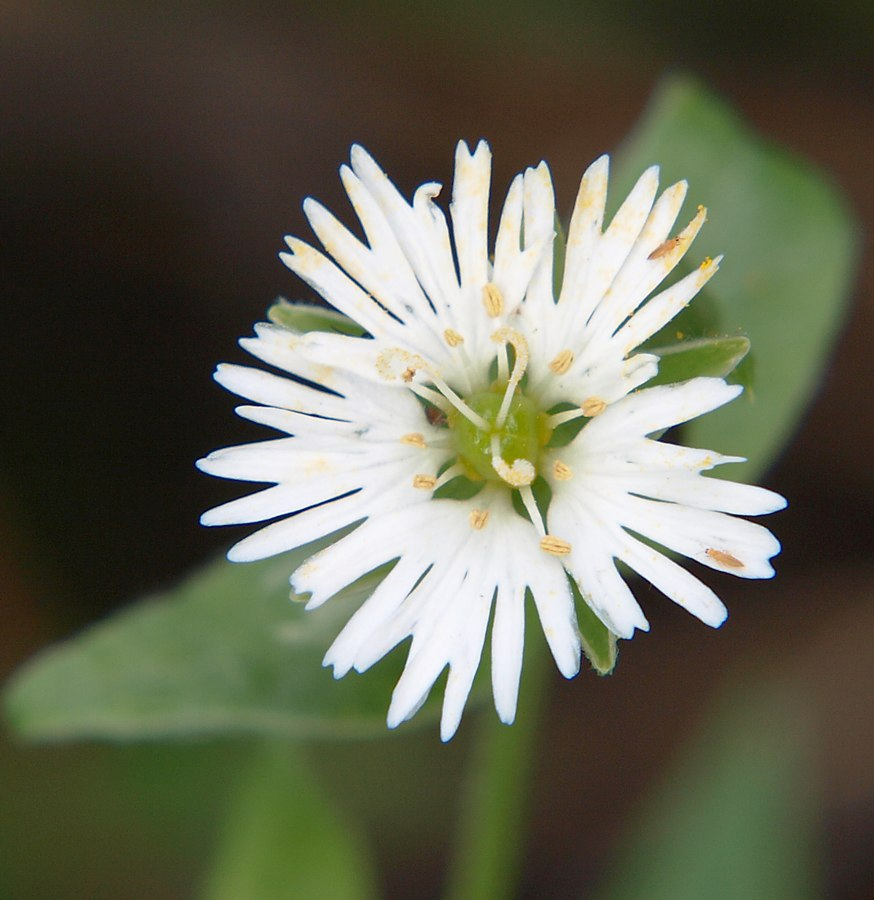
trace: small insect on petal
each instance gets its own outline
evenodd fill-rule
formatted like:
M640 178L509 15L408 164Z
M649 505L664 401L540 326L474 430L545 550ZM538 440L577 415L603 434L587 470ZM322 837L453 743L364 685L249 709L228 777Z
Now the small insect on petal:
M734 568L744 568L744 563L728 552L711 548L707 548L704 553L716 562L727 567Z
M446 414L441 410L433 406L425 406L425 415L428 422L433 426L438 427L446 424L447 420Z
M665 241L649 254L647 258L650 260L657 260L667 255L680 245L681 239L678 235Z

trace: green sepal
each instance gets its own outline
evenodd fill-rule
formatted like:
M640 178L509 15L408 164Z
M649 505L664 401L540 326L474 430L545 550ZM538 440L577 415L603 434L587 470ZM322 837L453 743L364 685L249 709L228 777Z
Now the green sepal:
M365 335L365 330L351 319L335 310L319 305L300 302L293 303L280 296L268 310L268 317L271 322L299 334L310 332L329 332L358 337Z
M601 621L583 598L575 581L569 576L568 580L574 597L583 652L598 675L608 675L612 673L618 659L618 639Z
M659 357L659 370L657 375L647 383L646 387L664 384L672 384L700 376L725 377L732 373L747 355L751 347L749 339L743 336L717 338L703 338L688 340L669 346L654 348L648 351Z
M555 214L554 223L555 234L553 244L553 294L557 303L560 294L564 277L567 239L564 227L557 213Z

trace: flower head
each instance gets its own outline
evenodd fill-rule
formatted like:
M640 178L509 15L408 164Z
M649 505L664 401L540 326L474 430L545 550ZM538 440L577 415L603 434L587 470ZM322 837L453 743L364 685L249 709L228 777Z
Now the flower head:
M239 415L281 431L284 437L214 452L197 464L210 475L274 485L205 513L204 525L274 521L232 547L228 557L242 562L266 557L353 527L290 574L292 586L316 608L351 582L387 563L393 567L336 638L324 659L337 676L366 669L410 636L407 664L391 700L387 722L392 728L416 713L442 671L449 666L441 726L444 741L454 735L473 682L491 618L492 681L496 710L505 723L514 720L522 662L526 595L531 595L556 665L567 678L580 669L581 643L571 582L607 629L622 639L650 626L615 564L620 560L711 627L725 620L725 608L712 591L653 544L730 574L751 578L771 577L770 559L781 547L767 529L734 516L767 514L786 505L780 496L761 488L709 478L702 472L738 459L659 441L662 432L732 401L742 389L715 377L645 388L658 371L658 357L636 349L674 317L718 270L719 257L653 294L686 252L705 219L704 208L673 238L671 232L687 191L683 181L657 195L658 169L647 169L605 229L608 157L598 159L584 174L570 224L560 288L554 275L555 201L546 163L515 177L505 199L492 255L488 238L491 153L483 141L472 154L463 142L457 148L449 222L435 202L441 185L423 184L408 203L370 156L357 145L340 175L366 237L362 242L317 202L308 198L303 208L325 252L289 236L283 262L361 332L297 331L266 323L241 344L284 375L229 364L217 368L218 383L256 404L238 408Z

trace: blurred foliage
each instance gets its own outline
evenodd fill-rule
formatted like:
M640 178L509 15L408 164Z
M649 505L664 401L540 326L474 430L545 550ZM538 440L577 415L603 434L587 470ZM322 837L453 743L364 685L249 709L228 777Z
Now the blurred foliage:
M304 612L303 597L289 596L288 575L325 541L258 564L236 565L219 559L163 597L150 598L89 630L76 639L44 652L21 670L8 687L6 709L10 721L22 736L45 740L91 737L131 739L236 733L251 733L312 738L370 736L383 733L387 699L401 671L398 654L376 665L364 678L354 674L337 683L320 663L333 637L378 581L380 576L365 576L318 611ZM434 720L428 708L414 720L421 725Z
M692 445L744 456L750 461L721 474L741 480L755 480L787 444L812 397L818 391L832 346L845 316L855 262L858 228L837 192L812 167L753 133L728 106L692 80L677 77L663 83L638 127L619 154L612 190L613 199L624 197L637 176L646 166L659 162L663 185L685 178L690 186L685 208L708 207L708 222L694 243L695 257L726 255L718 274L704 289L717 311L718 326L723 335L745 335L750 339L755 360L755 384L745 398L685 425L683 438ZM668 328L684 327L675 321Z
M225 820L225 830L202 900L293 900L310 897L326 900L366 900L377 897L375 874L364 846L346 817L321 790L298 748L290 744L264 746L251 760L236 790L236 795Z
M761 675L735 683L708 717L696 739L683 751L626 836L597 900L692 900L735 900L741 898L776 900L811 900L823 896L821 862L818 856L817 786L814 778L810 728L804 710L804 700L797 691Z

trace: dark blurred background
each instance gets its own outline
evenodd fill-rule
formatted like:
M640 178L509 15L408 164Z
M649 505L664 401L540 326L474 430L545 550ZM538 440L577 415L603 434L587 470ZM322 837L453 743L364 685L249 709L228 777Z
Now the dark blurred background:
M596 884L628 819L731 672L759 667L786 674L809 700L821 783L823 867L828 896L862 898L873 894L874 700L872 521L874 417L870 414L871 343L874 338L874 181L869 174L874 147L874 8L865 0L707 4L678 0L640 5L632 0L465 2L293 2L87 3L11 1L0 6L0 292L4 340L0 363L4 405L0 489L1 676L48 643L173 580L229 544L233 535L199 528L199 512L240 491L196 474L192 461L211 449L255 436L231 415L232 400L209 380L216 361L244 359L235 345L278 294L307 296L275 256L286 232L309 236L299 207L308 193L344 210L337 169L356 140L372 151L406 192L425 179L449 183L454 142L487 137L494 151L496 193L524 166L548 158L565 211L586 164L628 134L662 73L692 71L725 96L756 128L827 170L864 225L853 310L819 395L792 447L766 480L790 498L790 509L771 523L785 544L773 584L718 584L732 614L726 628L713 634L667 603L648 604L654 633L627 646L615 677L557 685L539 767L526 877L527 896L566 896ZM219 797L194 748L180 749L170 762L185 788L169 796L160 748L24 748L7 739L0 749L0 895L43 897L190 897L213 842ZM431 896L444 860L427 829L396 843L365 810L391 896ZM223 745L205 749L225 763L239 748ZM457 766L463 739L442 758ZM433 811L438 827L450 814Z

